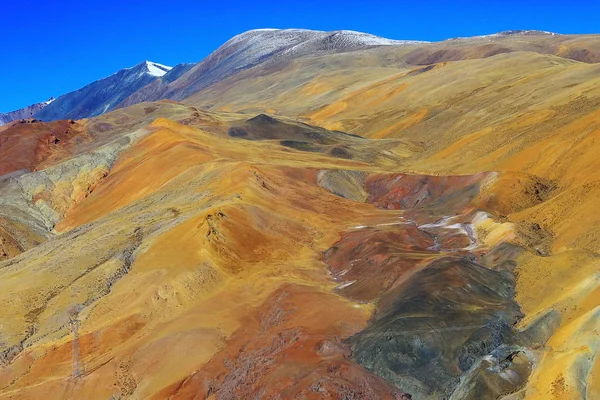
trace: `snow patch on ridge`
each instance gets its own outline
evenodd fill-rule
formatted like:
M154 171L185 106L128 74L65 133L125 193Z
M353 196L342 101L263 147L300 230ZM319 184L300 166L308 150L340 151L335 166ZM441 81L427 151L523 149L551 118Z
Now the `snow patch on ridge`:
M149 74L155 76L159 77L163 76L169 71L173 68L172 67L159 64L154 62L146 61L145 63Z
M553 36L560 35L558 34L553 32L536 30L510 30L508 31L504 31L493 34L487 36L541 36L546 35Z
M553 32L548 31L534 30L507 30L509 31L504 31L486 35L482 35L469 37L459 37L446 40L467 39L474 39L497 38L505 37L524 36L561 36L561 34Z
M253 29L246 32L259 32L274 31L278 31L282 29L274 28L261 28L257 29Z
M309 42L314 41L323 40L327 38L339 40L338 45L350 47L355 46L372 46L395 45L418 43L427 43L421 41L399 40L389 39L362 32L347 30L329 31L331 32L303 29L281 29L266 28L247 31L235 36L226 43L230 45L244 40L248 40L249 47L253 47L255 52L263 53L267 53L272 50L288 48L288 52L295 48L293 47L305 45Z

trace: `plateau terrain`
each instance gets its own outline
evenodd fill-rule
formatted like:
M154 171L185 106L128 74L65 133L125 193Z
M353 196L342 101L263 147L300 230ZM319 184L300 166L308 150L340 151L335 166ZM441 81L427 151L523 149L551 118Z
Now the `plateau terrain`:
M233 37L201 62L170 67L147 61L46 102L0 121L0 195L0 400L51 399L452 399L554 400L600 399L600 81L600 35L565 35L539 31L515 31L429 43L388 39L353 31L324 32L299 29L257 29Z

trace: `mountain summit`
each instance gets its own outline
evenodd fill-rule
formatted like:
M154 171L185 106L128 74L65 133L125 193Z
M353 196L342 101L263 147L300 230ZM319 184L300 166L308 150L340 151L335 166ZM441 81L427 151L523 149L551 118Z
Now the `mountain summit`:
M149 61L146 61L135 67L140 67L144 72L154 76L160 77L163 76L173 68L168 66Z
M133 93L157 79L166 75L172 67L149 61L145 61L130 68L123 69L110 76L91 83L78 90L66 94L59 97L53 102L35 115L36 118L46 121L62 119L77 119L97 116L112 109L122 101Z
M421 42L388 39L365 33L347 30L333 31L329 32L303 29L257 29L244 32L235 36L226 42L202 61L195 66L179 80L171 84L162 97L177 100L181 100L202 89L216 82L241 71L260 65L287 60L303 56L358 50L376 46L387 46L412 44ZM147 100L157 100L157 98Z
M422 43L422 42L389 39L362 32L343 30L329 32L303 29L255 29L236 35L221 46L202 61L196 64L182 64L172 67L150 61L145 61L134 66L120 70L114 74L89 84L80 89L60 96L52 104L40 109L32 116L43 121L50 121L62 119L77 119L93 117L115 109L130 106L140 102L164 99L181 100L213 84L237 73L257 66L270 64L309 55L317 55L358 50L382 46L395 46Z

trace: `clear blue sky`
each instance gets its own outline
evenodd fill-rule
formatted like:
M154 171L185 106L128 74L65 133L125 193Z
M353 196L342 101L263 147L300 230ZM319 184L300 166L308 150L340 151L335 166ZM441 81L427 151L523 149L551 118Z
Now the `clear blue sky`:
M88 83L145 60L149 60L169 65L199 61L232 36L249 29L262 28L303 28L325 30L347 29L367 32L394 39L416 39L434 41L460 36L471 36L511 29L536 29L567 33L600 33L600 0L557 1L553 0L406 1L396 0L346 1L328 0L278 1L192 0L155 1L39 0L4 0L0 6L0 112L6 112L74 90Z

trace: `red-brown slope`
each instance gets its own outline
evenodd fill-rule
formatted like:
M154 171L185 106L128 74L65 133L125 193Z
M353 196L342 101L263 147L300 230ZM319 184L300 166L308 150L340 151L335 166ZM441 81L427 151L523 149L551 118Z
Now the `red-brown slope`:
M349 311L343 299L337 296L319 291L307 286L288 284L273 293L262 306L253 313L230 340L225 350L219 353L198 372L157 394L154 399L190 400L203 398L234 399L251 398L274 399L288 398L319 399L325 398L338 399L348 398L371 399L407 400L411 397L349 360L350 351L340 340L365 323L363 313ZM345 315L344 319L330 318L340 313Z
M26 121L24 122L16 122L6 129L0 131L0 175L4 175L17 170L27 170L32 171L40 169L49 164L57 163L69 157L71 153L76 140L81 138L83 131L81 122L59 121L47 123Z

